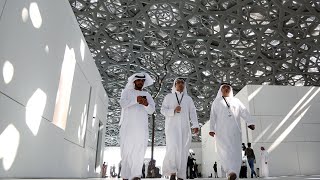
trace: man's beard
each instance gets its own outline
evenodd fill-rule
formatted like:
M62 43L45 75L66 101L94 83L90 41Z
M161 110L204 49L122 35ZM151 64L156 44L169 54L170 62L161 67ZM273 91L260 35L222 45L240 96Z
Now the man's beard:
M182 92L183 92L183 89L177 89L177 91Z
M139 86L135 85L135 89L138 90L142 90L142 87L144 86Z
M229 97L230 93L230 91L228 92L223 92L223 94L225 97Z

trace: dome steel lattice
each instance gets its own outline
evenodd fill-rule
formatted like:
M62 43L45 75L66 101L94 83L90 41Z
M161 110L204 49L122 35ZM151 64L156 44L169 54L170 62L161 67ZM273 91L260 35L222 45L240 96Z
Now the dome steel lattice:
M210 104L213 100L220 82L224 81L231 82L236 92L248 84L263 84L305 86L319 86L320 71L320 1L316 0L157 0L69 0L82 31L102 77L103 84L110 98L109 112L107 120L106 146L119 146L119 129L120 107L118 102L121 92L125 85L128 77L133 73L139 71L148 72L157 82L148 89L155 98L157 104L156 117L156 134L155 141L156 145L165 145L164 126L164 118L159 111L159 107L165 94L169 93L174 78L178 76L187 77L189 93L195 101L198 112L199 122L204 123L209 119ZM202 137L194 137L194 141L200 141Z

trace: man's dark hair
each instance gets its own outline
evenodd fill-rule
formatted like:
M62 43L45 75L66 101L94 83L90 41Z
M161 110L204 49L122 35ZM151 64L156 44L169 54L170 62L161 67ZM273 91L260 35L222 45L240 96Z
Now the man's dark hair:
M248 143L248 147L251 147L251 143Z
M231 85L230 83L223 82L222 81L221 86L224 85L232 86Z
M177 78L176 81L177 84L177 81L183 81L184 84L186 80L183 78Z
M244 152L246 148L245 143L242 143L242 149Z

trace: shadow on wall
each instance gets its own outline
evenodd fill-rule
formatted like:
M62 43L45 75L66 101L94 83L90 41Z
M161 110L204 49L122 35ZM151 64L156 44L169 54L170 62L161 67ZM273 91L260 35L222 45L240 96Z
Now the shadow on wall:
M77 40L65 34L60 34L51 29L51 24L46 23L51 17L41 5L46 2L36 1L30 2L26 0L17 2L7 1L1 21L3 25L10 25L0 31L1 36L9 36L11 32L17 36L10 39L13 41L21 40L17 44L13 45L5 39L7 46L0 50L0 64L2 70L0 82L0 103L1 107L0 132L0 172L8 172L20 169L24 169L23 164L18 162L23 159L24 162L31 162L35 159L42 158L46 159L45 152L52 151L56 154L64 154L61 144L52 141L47 137L60 138L64 140L64 135L52 135L48 136L49 132L43 131L53 124L62 129L55 128L51 131L58 132L65 130L68 118L71 111L70 98L72 94L73 82L77 60L85 61L85 54L86 48L85 42L81 37ZM87 125L87 120L89 104L85 104L81 116L78 132L78 138L80 143L85 137L85 133ZM25 150L21 147L28 147L28 157L20 154ZM49 37L51 34L62 36L57 39ZM28 167L36 171L38 171L37 164L33 167ZM49 162L55 166L59 166L59 162ZM54 58L55 62L48 62ZM8 12L13 9L17 12ZM43 154L38 154L39 151L43 151ZM72 45L65 44L70 41ZM65 22L61 22L62 27ZM95 122L91 122L93 127ZM75 43L77 47L73 48Z
M266 140L267 141L269 141L284 125L288 120L294 118L294 119L285 129L276 139L271 145L268 149L269 154L271 152L280 145L287 136L293 131L297 124L301 121L308 111L311 106L312 102L316 96L320 92L320 88L312 87L311 86L309 90L308 91L294 106L286 115L277 126L277 127L270 132L270 128L272 127L273 123L269 124L265 129L261 130L261 132L253 141L253 145L261 140L261 138L267 134L269 134ZM261 86L255 91L251 94L249 96L249 101L251 100L262 90L263 86Z

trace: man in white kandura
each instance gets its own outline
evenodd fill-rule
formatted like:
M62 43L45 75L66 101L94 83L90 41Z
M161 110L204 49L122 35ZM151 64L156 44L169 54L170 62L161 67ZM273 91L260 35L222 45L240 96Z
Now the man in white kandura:
M144 158L148 143L149 134L148 123L148 114L152 114L155 110L155 104L153 99L150 94L142 89L153 84L153 80L148 74L144 73L136 73L128 78L128 82L126 86L121 95L120 104L122 109L120 123L120 135L121 163L121 175L124 180L133 179L140 179L142 172L142 167L144 162Z
M186 173L187 163L192 136L191 135L190 124L190 120L192 124L191 128L192 128L194 133L197 134L199 130L199 128L195 105L192 99L188 94L184 79L178 78L174 80L172 89L172 93L168 94L164 99L161 109L161 113L165 116L165 123L166 145L166 154L163 163L163 174L169 176L171 180L177 179L186 179Z
M240 171L242 159L241 138L241 130L240 117L245 120L251 130L254 130L255 128L253 121L248 111L245 106L241 103L239 99L233 97L233 91L231 85L226 83L222 83L215 99L212 104L210 116L210 135L216 138L217 153L220 158L222 166L226 172L229 179L233 180L237 179L238 175Z
M269 155L267 151L266 151L264 147L261 147L260 165L260 177L268 177L269 175L268 160Z

